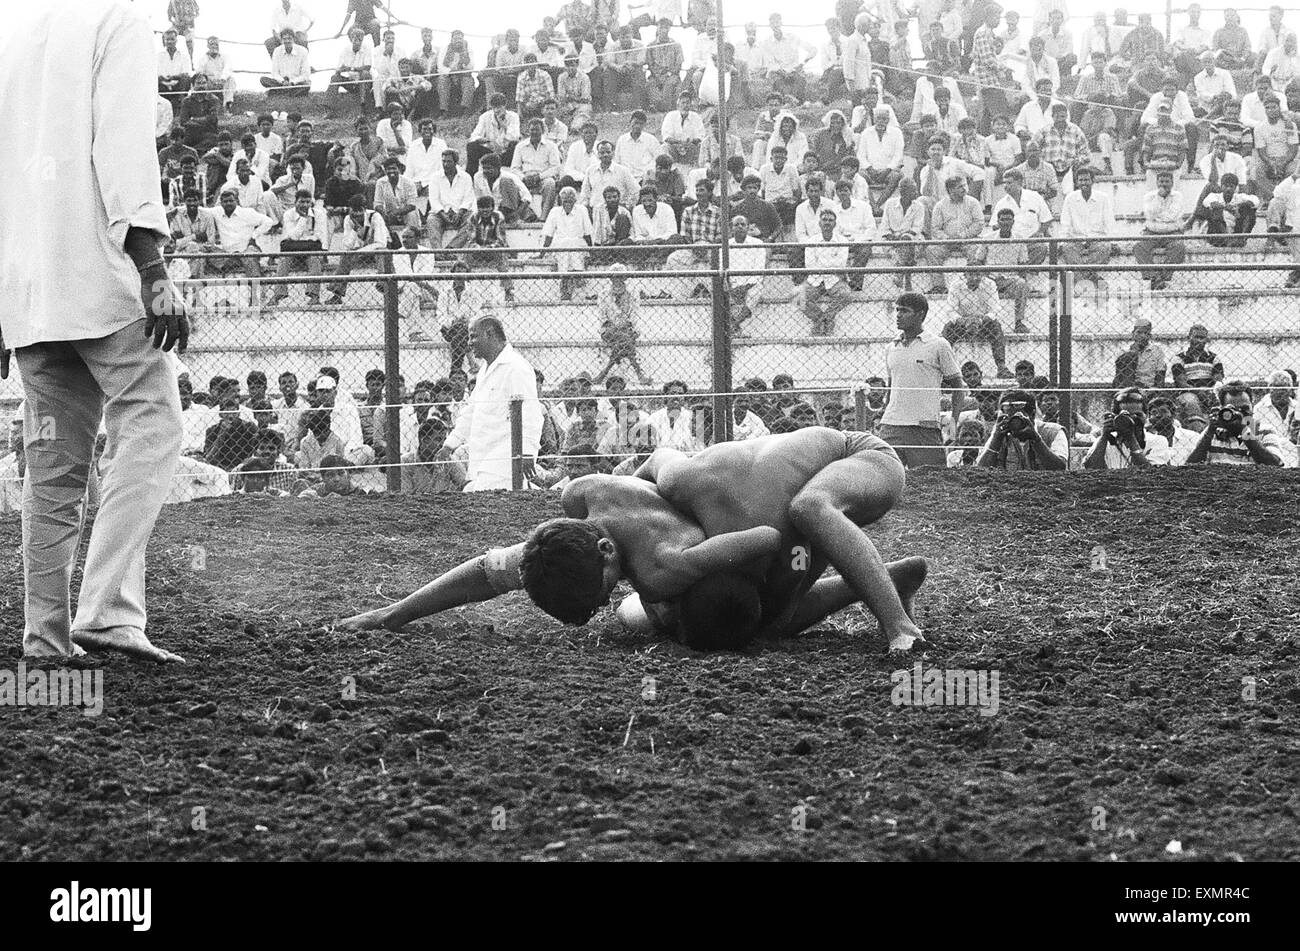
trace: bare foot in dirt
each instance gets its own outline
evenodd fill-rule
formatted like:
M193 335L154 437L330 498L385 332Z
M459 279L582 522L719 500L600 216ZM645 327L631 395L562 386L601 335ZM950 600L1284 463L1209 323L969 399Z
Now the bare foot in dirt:
M100 652L113 651L135 659L153 661L159 663L185 663L184 659L176 654L153 645L142 629L122 626L96 630L73 630L71 637L74 644L88 652Z

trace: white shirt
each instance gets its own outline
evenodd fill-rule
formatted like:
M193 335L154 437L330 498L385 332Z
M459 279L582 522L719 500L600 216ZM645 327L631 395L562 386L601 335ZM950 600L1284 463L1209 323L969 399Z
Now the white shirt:
M682 405L675 420L670 420L669 410L665 407L657 410L649 415L648 423L654 435L656 445L678 448L685 445L689 445L692 439L689 405Z
M1258 92L1253 91L1243 96L1240 113L1240 121L1242 125L1250 128L1268 121L1264 105L1261 101Z
M11 186L0 190L0 322L7 347L16 348L39 342L102 338L144 317L140 275L123 249L127 230L133 226L156 232L161 241L170 233L159 184L153 131L157 90L154 41L147 20L137 7L120 0L50 0L40 4L21 4L6 11L6 27L0 34L0 120L22 146L0 149L0 179ZM17 187L37 175L54 175L53 169L33 160L41 156L58 156L57 180L40 187ZM47 82L46 49L58 51L58 83ZM33 227L33 221L66 223L64 227Z
M660 143L654 136L643 130L637 139L633 139L630 132L622 134L615 145L614 162L623 165L635 174L643 177L653 173L656 159L661 151Z
M458 167L454 179L450 181L440 166L431 183L429 195L429 214L435 214L444 210L466 210L471 211L477 206L472 178L462 169Z
M285 48L281 45L276 47L271 60L271 75L276 78L286 79L295 84L305 84L310 82L310 72L306 49L295 44L291 52L286 53Z
M1227 151L1223 159L1217 160L1218 174L1221 179L1224 174L1230 173L1237 176L1239 182L1243 187L1248 181L1247 165L1244 158L1235 152ZM1209 179L1211 167L1215 162L1215 156L1212 152L1199 159L1198 167L1203 177Z
M1217 95L1227 92L1232 99L1238 98L1235 83L1230 73L1226 69L1216 68L1213 75L1207 75L1204 69L1193 76L1193 85L1200 104L1205 108Z
M1062 237L1104 238L1117 234L1112 205L1109 197L1094 188L1089 199L1085 200L1081 190L1076 188L1064 197L1061 214Z
M229 62L224 55L220 54L213 56L206 54L196 62L197 71L206 76L217 84L222 85L231 78L232 72Z
M951 344L947 340L929 333L924 333L905 344L901 336L889 344L886 351L887 380L891 388L889 401L880 421L883 425L939 427L942 379L961 375Z
M643 205L638 202L631 213L632 229L631 236L633 240L647 240L667 238L677 234L678 227L672 207L663 202L658 202L654 216L649 215Z
M869 202L851 198L849 208L845 209L837 197L831 206L837 215L835 231L836 240L859 242L870 241L876 237L876 228L874 215Z
M400 134L405 149L409 149L415 139L414 133L410 121L403 119L395 130L390 119L386 118L376 125L376 133L387 150L391 152L398 148L397 141L398 134ZM439 166L442 159L439 155Z
M888 126L883 136L879 135L874 125L863 130L858 139L857 156L862 170L873 169L880 170L901 168L905 150L904 136L897 126Z
M767 260L767 246L748 236L743 243L731 243L729 249L729 267L737 271L760 271L766 268ZM757 284L762 280L761 276L749 275L740 275L732 278L733 286L739 287Z
M448 148L445 141L434 134L429 146L425 146L422 138L417 137L414 142L409 143L405 158L406 176L418 185L428 187L435 176L442 173L442 153Z
M354 50L350 44L346 46L340 54L337 68L341 71L358 71L362 69L372 67L373 62L371 46L363 42L359 50Z
M259 180L269 184L270 160L268 153L256 148L254 154L249 162L251 175L253 180ZM238 184L237 166L241 159L248 159L246 152L242 148L232 155L227 173L226 184ZM304 170L305 175L310 173L310 164Z
M222 250L231 253L241 253L247 250L250 242L255 238L267 234L275 222L270 217L249 207L237 206L232 214L228 216L222 207L213 208L213 217L218 233L218 244Z
M286 12L282 3L275 3L271 17L271 30L273 35L278 37L284 29L289 29L297 33L307 33L315 22L306 12L302 5L292 2Z
M563 169L564 174L578 181L583 180L589 168L598 162L595 142L589 152L583 139L578 139L569 145L565 158Z
M157 54L157 70L159 78L169 78L184 75L191 75L195 72L186 46L179 44L172 55L164 48Z
M847 247L827 243L819 231L817 237L807 244L804 249L805 258L806 284L827 288L843 278L841 272L848 268L849 260ZM833 232L829 242L837 242L842 240L840 235Z
M1176 123L1184 126L1197 121L1186 93L1179 90L1172 101L1171 119ZM1158 103L1169 101L1161 91L1152 96L1142 114L1140 120L1142 124L1153 125L1158 122Z
M1025 130L1032 137L1036 136L1042 129L1052 124L1052 108L1059 100L1053 99L1045 110L1042 107L1039 100L1036 96L1023 105L1017 115L1013 125L1013 130L1018 133Z
M522 398L523 456L534 458L538 451L542 426L542 409L538 398L535 371L527 361L508 342L492 363L482 362L465 409L445 443L446 448L453 451L463 445L468 450L467 484L464 490L509 489L512 485L510 406L513 399Z
M284 215L282 222L283 229L281 239L303 241L316 240L320 242L323 249L327 249L329 245L328 220L326 215L313 208L304 216L299 214L295 207L291 207Z
M1012 236L1018 238L1028 238L1040 232L1042 225L1055 219L1041 193L1022 187L1019 203L1009 194L1004 195L993 207L991 221L996 224L1000 210L1005 208L1011 210L1015 215L1012 227Z
M530 140L526 139L517 144L512 161L511 167L522 176L534 173L541 177L557 177L560 171L561 159L557 147L551 142L542 137L537 147L533 146Z
M707 134L702 118L698 112L690 111L684 119L678 109L667 113L664 118L661 127L661 139L666 142L671 139L684 140L690 139L703 140Z

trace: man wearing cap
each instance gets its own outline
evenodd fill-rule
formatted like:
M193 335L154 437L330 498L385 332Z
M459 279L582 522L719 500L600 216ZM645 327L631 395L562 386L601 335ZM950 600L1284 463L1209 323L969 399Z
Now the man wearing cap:
M169 233L157 172L154 134L156 81L154 40L145 15L130 3L49 0L6 8L6 28L0 35L0 119L30 143L59 143L57 183L41 183L46 166L21 147L0 149L0 261L0 379L9 375L12 347L24 388L23 450L27 467L22 501L23 617L22 647L24 658L64 666L86 650L113 650L157 662L182 659L153 645L146 635L145 582L146 547L181 456L182 424L175 358L162 350L184 352L190 333L185 307L166 272L161 247ZM101 422L107 434L98 510L90 533L75 616L71 612L71 585L83 529L87 488Z
M437 456L438 461L450 461L454 452L464 446L468 459L466 492L512 488L511 423L511 403L517 399L522 401L522 451L525 476L530 475L535 466L542 425L542 410L538 397L537 380L533 368L507 341L503 325L496 316L484 315L471 323L469 340L472 351L480 363L475 385L464 411Z
M1162 100L1157 106L1157 121L1146 128L1141 144L1140 161L1147 171L1148 183L1153 184L1158 172L1169 172L1173 179L1181 167L1187 140L1185 131L1172 121L1172 103Z
M1190 216L1185 212L1183 195L1173 190L1173 172L1166 170L1156 173L1157 189L1147 193L1143 200L1144 223L1141 237L1134 244L1134 255L1141 264L1149 266L1142 273L1144 279L1148 280L1153 291L1166 289L1173 275L1173 271L1150 268L1157 254L1162 254L1166 264L1181 264L1185 259L1185 245L1181 236L1190 223Z
M1134 323L1131 347L1115 358L1115 376L1112 385L1117 388L1136 386L1146 389L1165 386L1168 359L1160 346L1151 342L1152 323L1149 319L1139 318Z

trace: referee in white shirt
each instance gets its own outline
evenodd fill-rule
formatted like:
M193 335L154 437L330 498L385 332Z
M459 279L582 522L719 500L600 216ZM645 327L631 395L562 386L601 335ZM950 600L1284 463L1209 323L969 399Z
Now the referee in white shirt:
M896 298L895 307L899 337L888 346L886 353L887 379L890 389L888 403L881 417L879 435L893 447L908 468L924 465L945 466L946 458L940 426L941 388L952 393L952 417L957 421L965 407L966 388L951 345L945 338L923 332L923 324L928 313L928 300L920 293L905 293Z
M1 371L7 374L12 346L25 392L24 441L27 463L23 502L25 596L24 655L59 660L90 650L114 650L157 661L179 661L180 657L152 645L145 634L145 548L179 460L183 426L172 349L184 352L189 331L183 305L167 276L159 249L169 232L158 184L153 129L156 88L152 34L145 16L127 0L51 0L11 8L0 42L0 120L26 147L0 150L0 286ZM101 417L107 432L100 506L90 538L75 620L70 617L70 585L81 532L88 476ZM76 227L33 227L32 222L76 222Z

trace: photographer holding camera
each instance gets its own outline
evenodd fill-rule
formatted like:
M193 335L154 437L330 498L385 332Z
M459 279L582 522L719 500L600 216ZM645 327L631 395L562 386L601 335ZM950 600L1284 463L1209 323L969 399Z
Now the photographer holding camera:
M1067 468L1069 446L1065 432L1059 425L1036 420L1036 403L1034 395L1024 390L1007 390L1000 396L999 411L990 436L979 455L977 466L1013 470L1025 469L1038 470L1063 470Z
M1110 412L1103 415L1100 430L1083 463L1084 469L1117 469L1167 464L1170 456L1170 444L1164 437L1146 430L1147 402L1145 394L1140 388L1130 387L1116 392Z
M1210 412L1208 423L1196 447L1188 457L1187 464L1212 463L1245 465L1252 464L1275 466L1282 466L1282 455L1279 435L1266 426L1260 425L1254 416L1253 393L1249 385L1239 379L1224 384L1219 391L1219 406Z

